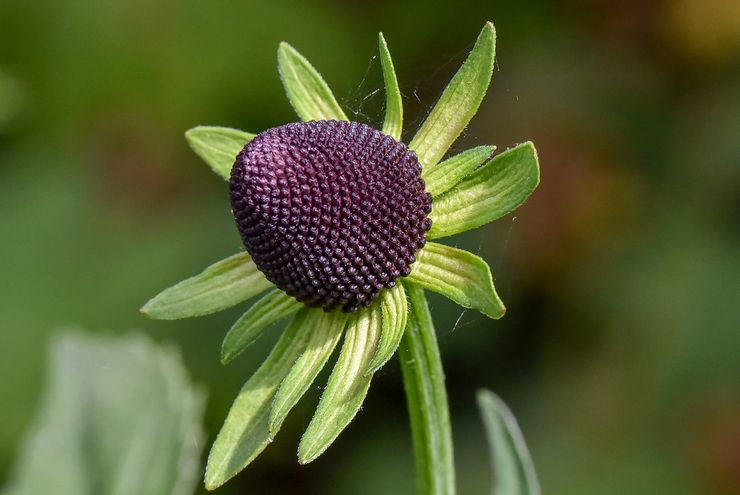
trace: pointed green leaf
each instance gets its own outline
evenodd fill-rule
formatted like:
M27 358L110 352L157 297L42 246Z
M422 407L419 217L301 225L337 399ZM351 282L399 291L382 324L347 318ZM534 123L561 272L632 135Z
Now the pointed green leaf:
M273 286L257 268L248 253L244 252L231 256L208 267L201 273L185 280L165 290L150 300L141 308L141 312L151 318L158 319L177 319L208 314L226 309L257 295Z
M67 332L54 340L49 369L38 415L24 442L15 468L7 479L3 495L128 495L193 494L199 476L204 394L192 385L178 353L173 349L158 345L147 336L139 334L116 337Z
M362 310L350 318L340 355L326 386L316 411L299 445L299 463L304 464L310 462L322 454L354 417L359 409L367 393L372 376L366 372L377 347L381 331L381 313L377 304L370 308Z
M222 344L221 357L222 364L227 364L258 338L264 330L277 321L293 313L302 307L301 303L278 288L272 290L253 305L236 321L227 334Z
M329 358L340 339L347 320L347 314L337 311L327 313L319 309L313 309L305 321L303 331L309 334L309 338L306 350L297 360L286 377L282 382L274 399L269 419L269 432L277 432L289 412L306 392Z
M386 95L386 109L385 118L382 131L400 142L402 132L403 120L403 113L402 100L393 63L386 42L382 33L379 33L379 50L384 79Z
M532 460L521 431L513 414L503 401L498 396L487 390L480 390L477 394L478 403L485 428L490 452L493 477L492 495L539 495L541 491Z
M252 461L271 441L268 425L269 415L273 399L279 385L289 372L297 358L305 351L308 341L308 336L303 330L303 323L310 310L305 308L299 311L278 341L269 356L245 384L234 402L209 454L205 476L206 489L212 490L220 486L238 473Z
M192 150L205 161L215 173L228 181L236 157L246 144L254 138L254 134L247 133L240 130L225 127L199 126L189 130L184 134Z
M368 373L373 373L382 367L392 356L395 352L400 342L407 324L408 308L405 289L401 283L398 282L393 288L387 289L382 292L380 298L380 302L382 313L382 330L379 343L378 348L369 365L368 369Z
M339 105L329 87L322 77L303 55L286 42L281 42L278 51L278 69L284 88L292 106L300 118L305 121L314 120L348 120L345 114Z
M470 252L431 242L427 242L425 246L417 252L417 260L414 264L407 280L422 287L442 294L464 307L477 310L491 318L498 319L504 315L505 309L495 290L490 269L484 260Z
M495 146L481 146L467 150L454 156L432 167L428 167L423 170L422 175L426 185L426 190L434 197L438 196L452 188L490 158L496 148Z
M495 50L495 31L492 23L488 22L481 32L469 56L447 86L439 100L409 145L416 153L423 166L428 167L434 166L441 159L475 114L486 92L492 76Z
M428 234L429 239L439 238L466 231L486 224L514 210L525 201L539 183L539 166L536 150L531 142L527 142L498 155L452 189L435 199L433 203L433 210L430 216L434 224Z

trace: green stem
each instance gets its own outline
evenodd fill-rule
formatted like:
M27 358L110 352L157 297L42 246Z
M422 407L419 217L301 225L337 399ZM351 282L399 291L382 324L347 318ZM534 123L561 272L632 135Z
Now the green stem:
M455 494L455 478L452 437L444 375L432 320L423 289L411 284L406 284L410 302L410 315L402 344L398 347L411 425L417 475L417 489L419 494L450 495Z

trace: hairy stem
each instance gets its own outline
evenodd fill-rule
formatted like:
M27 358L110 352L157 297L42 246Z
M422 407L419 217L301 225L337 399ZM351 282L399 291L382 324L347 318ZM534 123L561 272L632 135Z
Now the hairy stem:
M403 341L399 348L399 353L410 419L414 450L417 476L417 490L420 495L451 495L455 493L455 478L452 437L444 375L432 320L423 289L411 284L406 284L410 303L410 314Z

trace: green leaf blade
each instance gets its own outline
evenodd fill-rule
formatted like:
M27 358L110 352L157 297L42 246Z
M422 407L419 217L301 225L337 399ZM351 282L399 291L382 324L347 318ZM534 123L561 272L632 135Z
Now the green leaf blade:
M227 334L222 344L221 357L222 364L227 364L242 352L258 338L264 330L279 320L288 316L302 307L301 303L276 287L264 296L252 306L236 321Z
M401 283L397 282L393 288L387 289L382 292L380 298L380 302L382 314L382 330L378 347L368 367L367 373L374 373L384 365L392 356L396 351L401 340L407 324L408 312L408 305L406 297L406 291Z
M480 390L477 394L477 400L485 428L490 452L493 477L492 495L540 495L540 488L532 460L521 431L513 414L503 401L489 390Z
M361 311L350 319L339 358L332 372L314 415L301 440L299 447L299 463L307 464L322 454L352 420L360 408L369 388L372 376L366 372L377 347L381 331L381 315L378 306L374 305L370 308Z
M435 199L430 217L433 223L428 235L428 239L437 239L476 228L510 213L524 202L539 184L539 165L536 151L532 142L526 142L498 155L452 189Z
M229 181L231 170L237 156L246 144L253 139L255 135L240 130L225 127L205 126L199 126L189 130L185 133L186 139L195 153L205 161L216 174Z
M309 338L306 349L294 364L289 373L282 382L274 399L269 419L269 428L270 432L278 431L287 415L305 393L313 382L328 360L340 339L347 320L347 315L338 311L326 313L319 309L313 309L305 322L303 331L309 334Z
M497 319L502 317L505 312L505 308L495 290L490 269L484 260L470 252L431 242L427 242L425 246L417 254L417 260L407 278L409 282L439 293L447 297L464 307L476 310L491 318Z
M383 34L379 32L379 49L381 64L383 72L386 95L386 109L385 118L382 131L400 142L402 132L403 122L403 110L402 99L392 59Z
M205 485L208 490L216 489L238 473L258 456L271 441L271 437L268 427L269 415L273 398L279 386L292 367L294 362L306 349L308 338L302 327L309 310L305 308L299 311L276 344L268 357L243 386L233 404L209 454L205 476Z
M126 494L155 495L163 494L186 495L193 493L199 474L200 453L203 436L202 419L205 397L202 391L192 385L178 353L173 349L156 344L148 336L137 334L118 337L88 335L75 332L68 332L55 339L50 356L50 365L37 418L25 439L16 465L2 493L6 495L36 495L41 494L72 495Z
M281 80L289 100L297 114L303 121L316 120L349 120L336 100L328 85L319 73L304 56L286 42L281 42L278 51L278 68Z
M430 193L435 198L455 186L463 179L489 159L494 152L496 148L495 146L479 146L460 153L434 166L423 169L422 176L426 185L426 191Z
M207 267L204 271L177 284L163 291L149 301L141 308L141 312L150 318L170 320L205 315L226 309L255 296L272 287L272 283L268 281L255 265L247 252L234 255Z
M495 30L492 23L488 22L481 32L474 47L466 60L447 86L442 95L409 145L415 151L424 168L436 165L467 125L477 111L485 95L492 76L495 52Z

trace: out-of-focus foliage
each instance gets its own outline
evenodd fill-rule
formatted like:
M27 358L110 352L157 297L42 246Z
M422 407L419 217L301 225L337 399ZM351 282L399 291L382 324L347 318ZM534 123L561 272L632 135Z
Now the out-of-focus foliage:
M192 493L201 471L203 393L192 386L176 352L156 345L147 336L111 337L92 337L68 332L54 341L41 405L33 427L27 434L13 474L3 495L36 495L47 493L62 495L187 495Z
M495 390L517 411L546 494L698 493L724 495L740 492L740 366L738 201L740 173L740 21L735 0L507 2L480 0L450 8L446 2L203 2L195 1L68 2L5 0L0 3L0 66L23 92L22 103L0 130L0 371L0 476L5 476L38 397L46 343L58 324L79 323L91 329L136 326L181 345L188 370L211 389L206 417L209 434L217 432L234 395L276 341L270 330L227 368L217 365L223 333L245 308L187 321L155 322L141 318L138 309L151 292L192 274L192 269L237 252L241 245L228 210L227 186L189 150L182 133L198 124L221 124L254 132L296 119L276 75L276 46L285 39L317 66L351 119L383 125L383 80L375 36L382 30L390 45L402 95L407 142L472 46L462 47L488 18L497 24L497 54L493 83L476 116L448 155L476 145L497 145L499 150L530 139L536 143L543 175L537 193L515 215L450 241L482 255L490 264L508 315L494 322L431 296L451 400L460 493L483 494L490 490L486 450L475 406L475 391L482 386ZM305 468L296 465L294 448L321 394L314 389L283 426L281 435L259 460L220 492L331 493L410 493L413 489L412 455L399 368L393 363L376 376L362 413L324 456Z
M478 405L485 428L489 447L493 481L491 495L540 495L540 489L533 463L521 431L513 414L503 401L492 392L484 389L477 392Z

